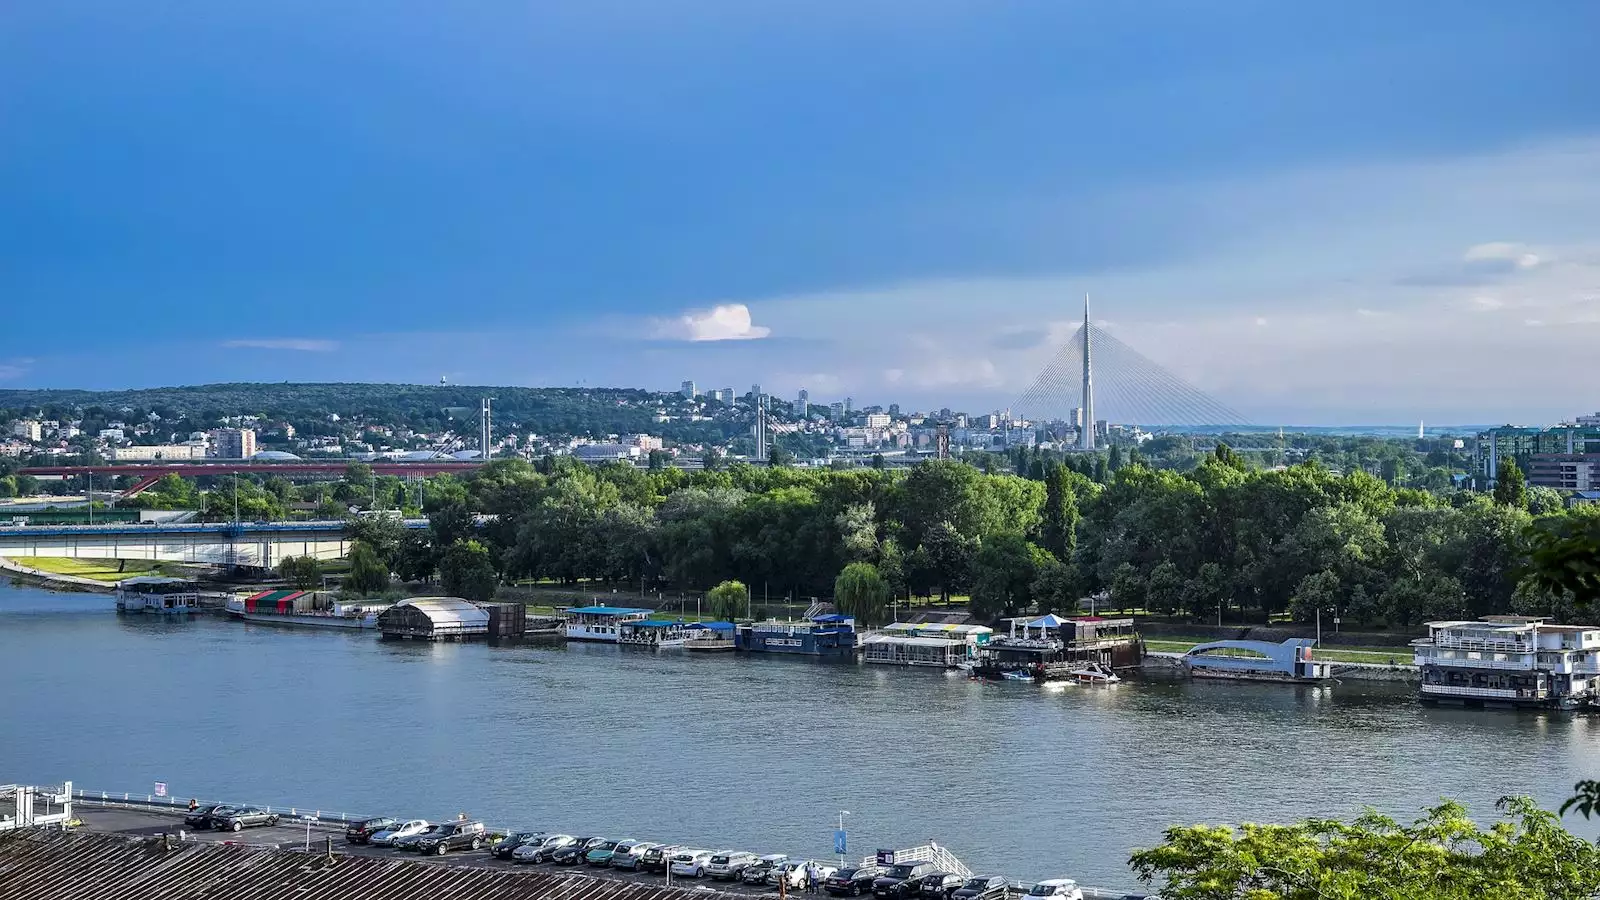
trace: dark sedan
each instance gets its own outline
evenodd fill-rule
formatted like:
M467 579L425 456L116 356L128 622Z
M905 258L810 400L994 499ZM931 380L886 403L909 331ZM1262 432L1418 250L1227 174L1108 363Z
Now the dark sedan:
M605 843L605 839L600 837L580 838L577 842L559 849L552 853L549 861L557 865L575 865L583 862L589 850Z
M380 831L391 828L399 824L397 819L390 817L376 817L354 823L346 828L346 841L353 844L369 844L372 835Z
M491 851L497 859L510 860L516 849L521 846L543 838L544 832L516 832L507 835L494 844Z
M823 880L823 889L828 893L835 896L857 896L871 892L874 880L883 874L883 869L876 865L841 869Z
M951 895L952 900L1004 900L1009 891L1009 884L1003 876L991 875L989 876L975 876L970 878Z
M238 807L225 814L213 816L214 828L218 830L229 830L237 832L249 827L276 826L279 821L279 815L257 807Z
M965 880L959 874L941 871L928 874L919 879L913 888L907 884L908 894L914 893L918 900L949 900L954 891L962 887Z
M186 825L198 829L210 829L215 827L215 818L231 812L233 808L227 805L216 804L198 808L186 814L183 821Z

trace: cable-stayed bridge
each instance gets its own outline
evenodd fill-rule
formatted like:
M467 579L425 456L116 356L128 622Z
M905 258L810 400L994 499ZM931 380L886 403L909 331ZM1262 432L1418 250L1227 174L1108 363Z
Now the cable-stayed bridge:
M1208 429L1249 426L1246 417L1225 403L1205 393L1089 321L1086 300L1085 321L1012 405L1012 412L1036 421L1063 421L1080 425L1081 418L1149 427ZM1083 449L1093 449L1093 440L1079 443Z

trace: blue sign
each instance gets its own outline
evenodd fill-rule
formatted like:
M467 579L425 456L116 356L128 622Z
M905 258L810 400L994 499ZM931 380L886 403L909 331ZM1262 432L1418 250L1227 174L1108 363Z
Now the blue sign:
M836 829L834 833L834 853L843 855L847 853L847 832L843 829Z
M878 864L884 866L895 865L895 850L879 849L876 854Z

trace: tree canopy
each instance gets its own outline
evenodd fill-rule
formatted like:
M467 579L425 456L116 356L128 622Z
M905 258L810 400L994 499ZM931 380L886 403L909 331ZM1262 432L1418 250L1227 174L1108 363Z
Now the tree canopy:
M1142 881L1159 890L1163 900L1537 900L1576 900L1600 893L1600 848L1564 830L1555 814L1538 809L1528 798L1506 798L1500 802L1501 820L1488 829L1476 825L1461 804L1445 801L1407 825L1372 810L1350 822L1318 818L1290 825L1182 826L1168 829L1160 846L1134 853L1129 863Z

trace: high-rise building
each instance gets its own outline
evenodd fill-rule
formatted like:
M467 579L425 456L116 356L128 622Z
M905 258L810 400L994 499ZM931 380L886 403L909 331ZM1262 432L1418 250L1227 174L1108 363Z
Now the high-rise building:
M798 393L795 409L797 416L801 418L806 418L809 414L809 392L805 389L800 389Z
M843 419L845 412L845 405L841 402L836 402L830 405L830 418L837 420Z
M686 380L681 383L680 390L681 396L688 399L693 399L697 397L698 393L695 382L691 380Z
M865 416L865 427L876 429L886 428L890 425L891 417L888 413L876 413Z
M844 401L843 406L844 412L847 414L853 411L853 397L847 397Z
M249 428L227 428L212 430L209 434L213 457L224 459L248 459L256 455L256 432Z
M888 408L888 414L892 417L899 417L901 413L901 409L899 403L891 403Z
M1506 425L1490 429L1477 435L1474 466L1485 487L1497 480L1500 461L1508 458L1515 459L1528 475L1529 484L1559 488L1566 487L1573 479L1557 476L1561 462L1580 462L1585 455L1600 454L1600 415L1579 417L1577 424L1565 423L1545 428Z

